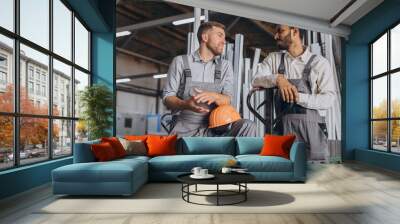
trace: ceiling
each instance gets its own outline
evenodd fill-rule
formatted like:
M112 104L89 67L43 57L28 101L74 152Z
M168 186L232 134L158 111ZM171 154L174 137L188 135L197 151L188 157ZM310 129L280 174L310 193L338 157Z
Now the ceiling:
M193 7L166 2L152 1L140 1L120 0L117 6L117 30L131 30L132 34L130 35L117 38L117 49L121 52L126 52L139 57L150 59L159 64L165 69L175 56L186 53L187 41L187 33L192 31L193 23L175 26L171 22L146 26L146 24L174 16L180 15L184 15L193 13ZM254 54L255 48L262 48L264 56L269 51L274 51L278 49L273 38L273 24L221 13L210 12L209 16L209 20L217 21L226 25L227 41L233 43L235 33L242 33L245 37L244 48L246 49L245 56L250 57ZM134 29L129 29L133 25ZM144 28L141 24L145 24Z
M239 33L244 34L244 57L252 57L256 48L262 48L261 58L269 52L277 50L276 44L273 38L274 31L273 24L286 24L298 27L345 37L351 33L350 26L375 7L384 0L273 0L254 0L250 1L236 0L195 0L140 1L126 0L117 0L117 32L128 30L132 31L131 35L116 38L117 51L151 62L160 66L160 72L166 72L169 64L176 55L186 54L187 44L187 33L192 31L193 23L177 26L171 23L178 18L188 18L193 17L194 6L209 10L209 20L221 22L226 26L227 41L234 43L234 34ZM117 74L117 77L128 75L133 78L152 78L152 74L131 72L130 74ZM156 89L157 87L156 81L153 86L145 86Z

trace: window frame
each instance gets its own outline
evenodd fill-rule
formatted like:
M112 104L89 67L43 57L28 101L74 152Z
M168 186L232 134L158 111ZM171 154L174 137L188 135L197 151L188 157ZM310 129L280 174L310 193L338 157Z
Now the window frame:
M392 152L392 121L400 121L400 117L392 117L392 103L391 94L392 88L391 83L392 75L394 75L400 71L400 67L391 69L391 30L400 24L400 19L386 29L368 44L369 50L369 149L375 151L384 152L394 154L400 154L400 152ZM386 118L373 118L373 81L377 79L382 77L386 77L387 95L387 109L387 114ZM385 35L387 33L387 64L386 71L382 73L374 75L373 72L373 44ZM386 121L387 136L386 143L387 146L385 151L374 148L373 123L376 121Z
M13 55L12 73L14 80L14 112L0 112L0 116L11 116L13 119L13 149L14 157L13 166L0 168L0 172L21 167L45 162L50 160L68 157L73 155L75 139L75 130L76 122L80 118L75 116L75 108L72 106L70 115L62 116L53 116L53 58L64 64L71 66L71 89L72 95L71 104L74 105L75 101L75 91L74 87L75 77L75 69L87 74L89 78L88 86L92 85L91 53L92 45L91 41L92 35L92 31L84 21L72 8L65 0L59 0L71 13L70 24L71 22L71 59L67 59L53 51L53 31L54 33L53 24L54 19L53 16L53 0L48 0L49 6L49 48L47 49L27 39L20 35L20 0L13 0L14 19L14 30L12 31L0 26L0 34L13 40ZM20 107L20 63L21 65L20 47L21 43L22 44L48 56L49 61L48 66L48 76L46 82L45 89L48 93L44 92L48 97L48 107L50 111L45 115L20 113ZM47 138L48 146L48 156L37 162L21 164L20 157L20 138L20 119L25 117L32 118L43 118L47 119L48 125L48 134ZM53 122L57 120L62 120L71 121L71 153L67 155L57 156L53 156ZM75 63L75 27L74 23L75 18L81 23L88 32L88 70ZM36 93L35 85L38 83L42 84L41 76L44 70L40 69L38 81L36 77L37 68L33 67L33 79L30 78L29 69L31 66L27 62L27 67L26 82L33 81L34 89ZM41 94L37 96L43 96Z

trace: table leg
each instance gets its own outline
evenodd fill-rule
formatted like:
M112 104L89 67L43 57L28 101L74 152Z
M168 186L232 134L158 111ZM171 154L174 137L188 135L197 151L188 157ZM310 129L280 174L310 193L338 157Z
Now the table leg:
M247 181L245 184L245 201L247 201L247 191L248 193L247 185Z
M219 206L219 184L217 184L217 206Z

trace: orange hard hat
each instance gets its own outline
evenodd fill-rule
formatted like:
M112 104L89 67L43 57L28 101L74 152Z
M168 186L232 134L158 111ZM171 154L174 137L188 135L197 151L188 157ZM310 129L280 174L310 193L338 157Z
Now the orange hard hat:
M236 121L241 119L240 114L236 111L234 107L230 105L223 105L219 106L213 110L211 112L209 116L209 128L214 128L228 124Z

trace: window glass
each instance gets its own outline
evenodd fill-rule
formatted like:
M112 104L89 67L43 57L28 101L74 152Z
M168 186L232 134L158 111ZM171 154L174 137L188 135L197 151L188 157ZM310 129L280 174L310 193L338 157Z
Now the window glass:
M381 37L374 43L373 44L372 48L373 52L372 60L373 76L380 74L387 71L387 34L386 34Z
M0 114L0 126L1 124L0 133L0 170L8 168L13 166L14 162L14 152L13 150L14 146L13 142L14 132L13 117L9 116L1 116Z
M372 98L373 103L373 114L372 118L387 118L387 77L385 76L373 80L372 86L373 88L373 95L372 93L373 99Z
M13 40L4 36L0 34L0 112L14 112L14 82L13 61Z
M14 24L13 20L14 16L14 0L1 0L0 3L0 26L11 31L14 31Z
M89 33L79 20L75 17L75 63L79 65L84 68L89 70Z
M71 43L72 35L72 23L71 19L72 17L72 12L59 0L53 0L53 51L66 59L71 60L71 53L72 41Z
M89 75L77 69L75 69L75 117L80 117L82 108L80 106L80 97L81 93L85 88L85 87L89 86Z
M20 120L20 153L19 151L20 159L20 163L23 164L34 163L40 161L49 159L48 150L48 119L41 118L21 117Z
M72 153L72 122L71 120L67 120L55 119L57 120L53 120L53 156L54 158L69 155L73 154Z
M25 45L21 44L20 57L20 107L21 113L27 114L44 115L48 115L48 109L49 99L47 91L48 91L48 56L33 49ZM30 94L27 84L28 76L26 67L32 67L35 71L36 75L35 82L36 83L35 88L34 94ZM30 100L36 101L36 104L32 104Z
M396 118L400 118L400 88L399 90L400 84L400 72L398 72L394 74L389 75L391 76L391 89L390 87L391 93L391 117Z
M20 0L20 34L27 39L47 49L48 49L49 45L49 0Z
M391 30L391 69L395 69L400 67L400 24Z
M387 143L387 121L373 121L372 124L372 129L373 149L384 151L387 151L388 148Z
M53 61L53 115L65 117L72 117L72 87L71 89L72 83L71 66L65 64L55 59ZM62 112L62 107L64 109Z

